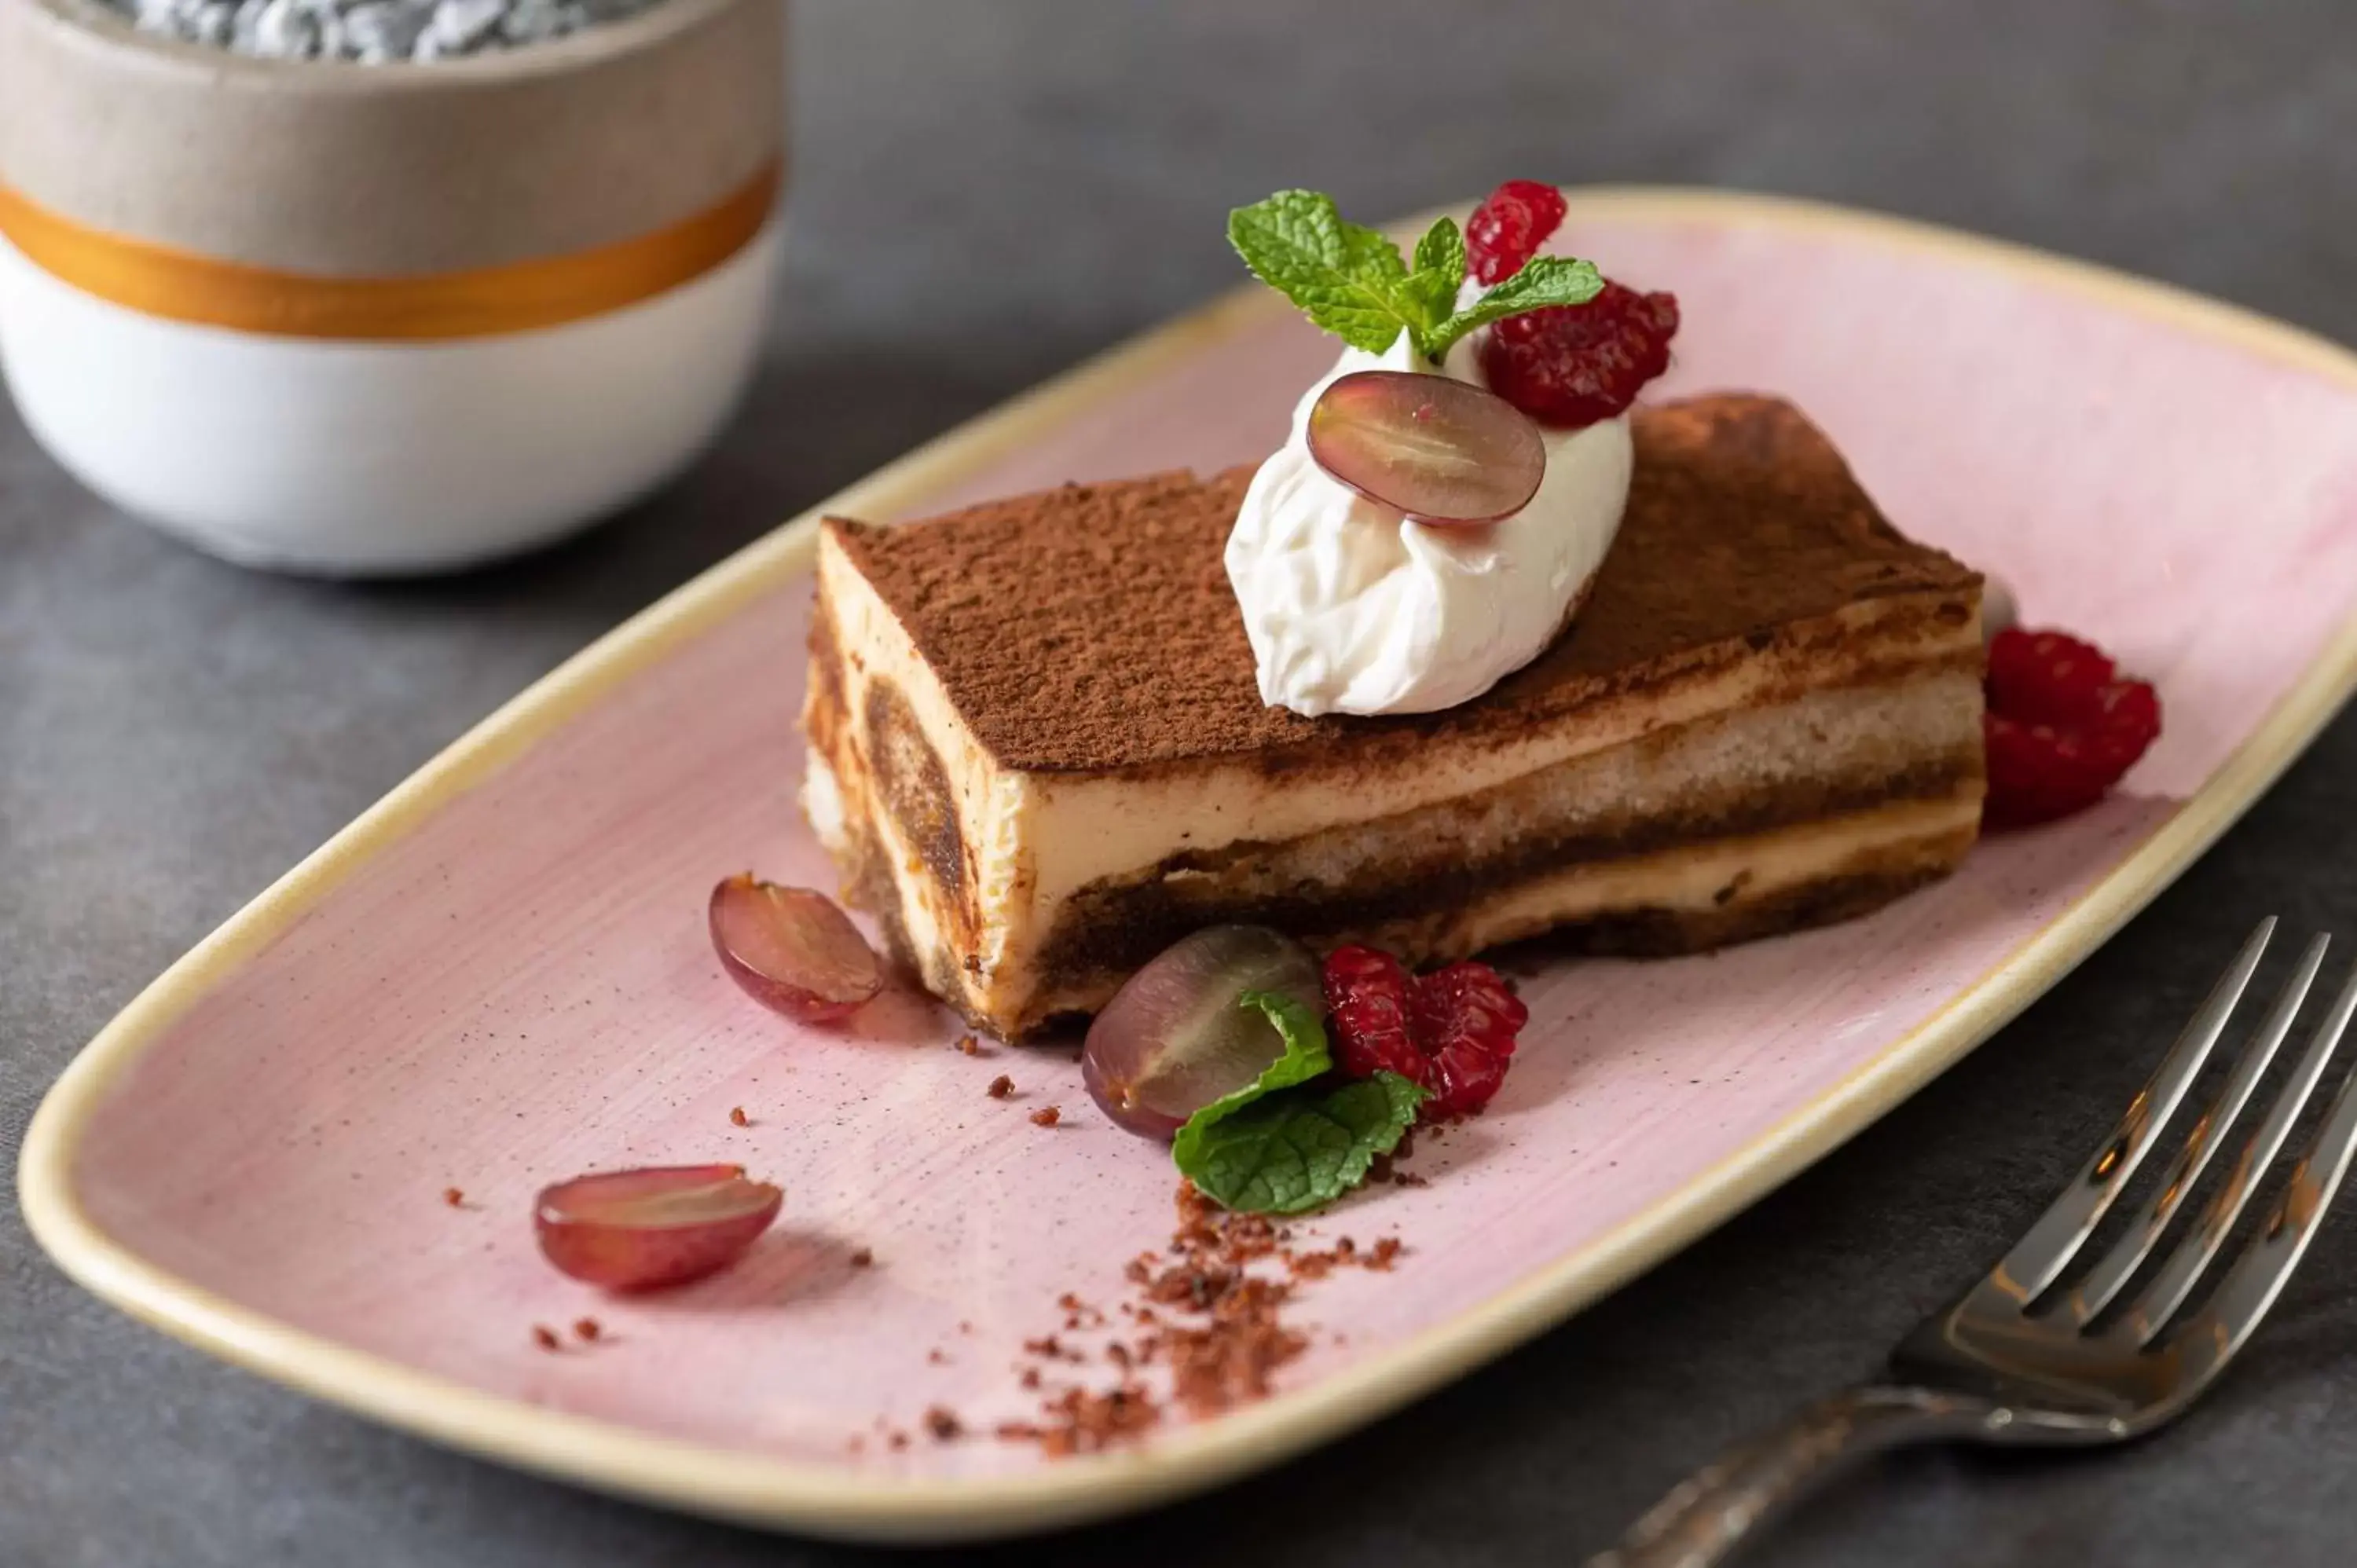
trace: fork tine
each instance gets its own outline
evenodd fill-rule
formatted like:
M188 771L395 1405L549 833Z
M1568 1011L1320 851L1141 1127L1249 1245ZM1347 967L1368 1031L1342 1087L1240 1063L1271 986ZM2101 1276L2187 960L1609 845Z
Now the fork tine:
M1985 1283L2025 1306L2044 1292L2083 1243L2133 1174L2212 1048L2255 969L2276 923L2270 916L2259 924L2103 1147L1992 1271Z
M2285 984L2262 1026L2245 1046L2230 1076L2190 1128L2160 1187L2131 1229L2119 1239L2071 1292L2070 1312L2084 1326L2104 1310L2146 1260L2221 1146L2294 1023L2325 955L2330 938L2319 933L2309 945L2295 973ZM2256 1162L2261 1169L2276 1152L2272 1146Z
M2357 1148L2357 1075L2346 1075L2327 1118L2294 1169L2287 1187L2259 1234L2247 1242L2209 1303L2169 1342L2169 1351L2180 1358L2185 1375L2183 1399L2197 1394L2248 1339L2289 1278L2330 1206Z
M2225 1183L2205 1207L2198 1222L2178 1243L2115 1332L2140 1345L2149 1343L2180 1306L2227 1238L2282 1146L2320 1079L2357 1009L2357 971L2353 971L2315 1033L2291 1079L2284 1086L2264 1122L2242 1152ZM2351 1093L2345 1084L2333 1112L2335 1119L2348 1112ZM2326 1145L2322 1133L2303 1164Z

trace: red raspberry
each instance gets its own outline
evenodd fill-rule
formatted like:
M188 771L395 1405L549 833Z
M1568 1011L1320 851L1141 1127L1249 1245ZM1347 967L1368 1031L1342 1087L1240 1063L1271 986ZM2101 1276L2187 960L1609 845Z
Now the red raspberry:
M1493 969L1475 961L1458 962L1426 976L1411 978L1392 955L1363 947L1345 947L1327 961L1323 979L1341 1071L1359 1079L1379 1070L1396 1071L1427 1090L1422 1117L1437 1120L1473 1114L1487 1104L1503 1082L1527 1010Z
M1676 297L1667 293L1642 294L1609 280L1599 294L1586 305L1551 306L1507 317L1493 324L1480 348L1481 366L1490 389L1540 423L1573 429L1613 418L1630 407L1644 384L1668 370L1670 342L1680 324Z
M2057 631L2029 632L2011 628L1993 638L1987 657L1986 682L1989 708L2027 723L2072 724L2117 675L2114 661L2093 645Z
M1340 949L1327 960L1323 972L1324 995L1333 1022L1339 1068L1349 1077L1363 1079L1380 1070L1392 1070L1422 1084L1426 1072L1426 1060L1410 1037L1410 978L1391 953L1352 945Z
M1517 273L1535 253L1566 217L1566 200L1554 186L1529 180L1508 180L1497 188L1470 215L1463 231L1472 279L1490 286Z
M2007 628L1995 635L1988 651L1985 728L1989 786L1983 819L1991 827L2024 826L2064 817L2096 803L2139 757L2162 729L2158 696L2149 682L2118 677L2113 661L2092 645L2058 632Z

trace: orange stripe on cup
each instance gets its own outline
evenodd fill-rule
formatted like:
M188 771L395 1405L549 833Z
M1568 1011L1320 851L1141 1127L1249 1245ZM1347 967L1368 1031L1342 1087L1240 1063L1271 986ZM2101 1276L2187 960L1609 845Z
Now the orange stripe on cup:
M403 277L345 277L291 272L218 260L81 226L0 185L0 233L42 270L91 295L149 316L254 333L319 339L443 340L491 336L564 325L632 306L701 276L734 256L760 231L778 201L782 166L774 161L714 207L653 233L575 253L465 271Z

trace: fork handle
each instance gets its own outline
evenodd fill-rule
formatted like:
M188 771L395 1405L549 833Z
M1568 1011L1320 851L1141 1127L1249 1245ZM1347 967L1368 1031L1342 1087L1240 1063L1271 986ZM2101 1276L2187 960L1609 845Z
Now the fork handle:
M1618 1545L1592 1559L1588 1568L1707 1568L1732 1556L1755 1530L1864 1457L1903 1444L1959 1435L1979 1429L1992 1408L1984 1402L1923 1389L1867 1384L1811 1404L1780 1426L1729 1452L1678 1486L1630 1528Z

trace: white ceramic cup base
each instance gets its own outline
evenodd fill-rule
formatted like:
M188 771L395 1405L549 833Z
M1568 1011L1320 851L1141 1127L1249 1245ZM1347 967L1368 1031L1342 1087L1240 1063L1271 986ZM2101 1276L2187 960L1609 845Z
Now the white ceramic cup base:
M675 474L710 444L740 398L759 357L779 242L775 220L738 254L701 278L621 311L548 329L445 343L325 342L251 334L159 319L111 304L58 280L0 239L0 364L28 428L59 463L113 504L214 554L252 566L331 575L401 575L460 567L547 542L608 515Z

